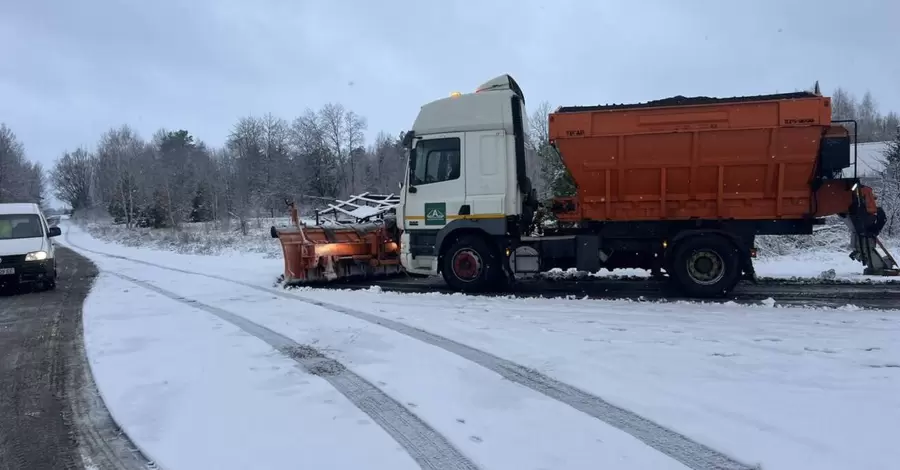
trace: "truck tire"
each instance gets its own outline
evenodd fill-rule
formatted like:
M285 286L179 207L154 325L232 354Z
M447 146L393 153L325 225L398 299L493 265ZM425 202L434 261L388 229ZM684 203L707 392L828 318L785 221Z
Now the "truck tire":
M445 281L452 289L463 292L483 292L495 287L502 275L502 269L500 256L487 242L483 237L466 235L453 243L443 255L441 270Z
M718 235L698 235L686 239L679 243L674 252L671 276L681 289L690 297L708 298L727 295L734 287L740 279L741 270L740 257L734 243Z

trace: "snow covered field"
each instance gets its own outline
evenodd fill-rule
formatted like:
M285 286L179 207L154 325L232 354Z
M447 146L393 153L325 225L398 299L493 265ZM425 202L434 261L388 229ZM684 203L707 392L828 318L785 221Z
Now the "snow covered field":
M391 469L420 468L549 469L660 469L664 468L863 469L896 468L900 453L894 441L900 426L900 313L847 308L823 310L718 304L484 298L460 295L404 294L303 289L284 291L272 286L282 261L236 250L225 256L193 255L129 246L97 239L65 220L60 242L95 260L102 272L85 307L85 344L99 388L114 418L148 456L165 469L293 467ZM793 257L797 263L758 263L759 274L815 277L829 267L843 277L859 279L860 265L822 252Z

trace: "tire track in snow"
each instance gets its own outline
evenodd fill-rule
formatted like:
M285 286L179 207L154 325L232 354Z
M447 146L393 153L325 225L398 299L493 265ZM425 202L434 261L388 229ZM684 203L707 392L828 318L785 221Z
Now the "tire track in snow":
M673 430L658 424L634 412L617 406L597 396L552 378L537 371L478 349L409 325L350 308L275 290L220 276L180 269L117 255L82 248L69 241L67 232L65 238L71 246L88 252L171 271L233 283L252 289L324 308L375 324L457 355L488 369L511 381L565 404L631 435L652 448L695 470L753 470L758 467L746 464ZM199 305L193 301L188 301L192 305ZM263 327L253 324L258 329ZM282 335L269 331L274 335Z
M219 318L236 326L245 332L263 341L295 361L309 373L321 377L384 429L424 469L456 469L478 470L477 466L457 449L443 436L398 402L339 362L326 356L311 346L300 344L278 333L231 312L184 297L147 282L108 270L111 274L168 298L214 315Z

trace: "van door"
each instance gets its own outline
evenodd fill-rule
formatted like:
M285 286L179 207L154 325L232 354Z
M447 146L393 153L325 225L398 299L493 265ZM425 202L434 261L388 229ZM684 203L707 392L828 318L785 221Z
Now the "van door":
M46 247L45 251L48 253L48 258L55 258L55 244L50 236L49 231L49 225L46 218L42 212L40 215L43 231L43 236Z

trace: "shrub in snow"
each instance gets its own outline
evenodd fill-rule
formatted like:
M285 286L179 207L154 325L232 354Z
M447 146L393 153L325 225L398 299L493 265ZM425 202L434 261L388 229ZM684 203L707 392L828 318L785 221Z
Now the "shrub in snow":
M112 224L108 221L96 222L82 219L75 222L94 237L132 247L146 247L188 254L217 255L231 252L246 253L259 253L268 258L281 257L281 248L278 241L270 237L268 227L279 224L273 219L251 223L245 236L240 229L230 228L223 228L215 222L189 223L184 224L178 229L127 228L124 224Z

